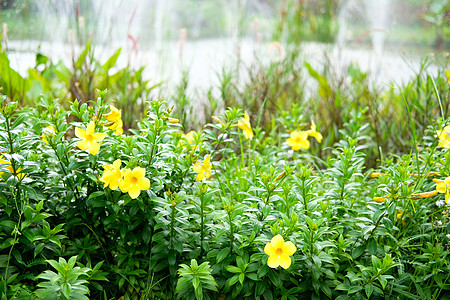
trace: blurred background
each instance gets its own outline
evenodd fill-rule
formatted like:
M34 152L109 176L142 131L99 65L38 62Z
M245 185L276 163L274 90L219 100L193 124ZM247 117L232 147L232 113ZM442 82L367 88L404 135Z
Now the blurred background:
M97 46L96 58L107 58L118 48L122 48L121 64L147 65L148 77L163 81L180 80L180 70L189 70L189 74L198 87L212 84L211 79L221 66L235 63L237 58L250 63L259 50L260 57L272 57L289 45L303 45L299 49L305 57L317 58L317 54L339 49L346 60L356 60L365 69L380 68L380 61L387 61L390 72L381 72L381 78L408 78L408 66L397 61L407 59L413 64L421 57L439 51L448 51L450 44L450 6L448 0L381 0L377 1L361 0L161 0L0 0L0 17L3 24L3 46L10 54L11 64L23 73L34 64L34 54L38 49L49 56L69 61L75 52L80 52L89 40Z

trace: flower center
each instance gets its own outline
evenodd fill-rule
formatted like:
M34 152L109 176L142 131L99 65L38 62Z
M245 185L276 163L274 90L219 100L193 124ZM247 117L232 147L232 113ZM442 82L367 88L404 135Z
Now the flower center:
M89 134L88 133L85 137L86 142L93 142L94 140L93 135Z
M277 248L275 251L276 255L282 255L283 253L283 249L281 248Z
M132 184L137 184L138 183L138 179L136 177L132 177L130 181L131 181Z

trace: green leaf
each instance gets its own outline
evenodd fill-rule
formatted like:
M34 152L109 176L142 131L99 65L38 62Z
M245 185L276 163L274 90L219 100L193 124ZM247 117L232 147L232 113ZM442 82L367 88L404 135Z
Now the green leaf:
M278 273L272 270L268 273L269 278L276 287L281 289L282 285L282 281Z
M226 281L226 286L230 287L234 285L239 279L239 275L235 275L233 276Z
M194 276L192 280L192 284L195 290L197 290L199 285L200 285L200 279L196 276Z
M379 281L382 286L382 287L384 290L387 284L387 281L384 275L380 275L378 278Z
M352 294L358 292L364 288L361 286L351 286L348 291L348 294Z
M368 242L368 244L367 248L369 253L373 255L376 255L377 253L377 243L373 237L371 237Z
M225 249L220 250L217 255L217 257L216 255L217 263L219 263L224 259L227 257L230 252L230 249L229 248L225 248Z
M370 298L371 294L372 296L373 290L374 289L372 284L367 284L365 287L365 292L367 296L367 298Z
M241 269L235 266L229 265L231 266L227 266L226 269L228 271L232 273L240 273L242 272Z
M42 199L36 206L36 211L39 212L40 212L40 211L42 208L44 203Z
M63 283L61 287L61 290L66 299L70 299L71 289L68 283Z
M353 259L357 259L359 257L363 254L366 248L366 246L364 245L363 245L356 247L352 252L352 257Z

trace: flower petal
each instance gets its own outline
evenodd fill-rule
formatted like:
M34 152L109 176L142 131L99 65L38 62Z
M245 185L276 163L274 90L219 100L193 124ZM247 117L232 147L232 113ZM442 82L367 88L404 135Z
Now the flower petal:
M110 180L109 187L112 190L116 190L119 186L119 180L112 180L111 182Z
M269 256L267 263L270 268L277 268L280 264L280 257L277 255L271 255L273 256Z
M89 142L89 152L93 155L97 155L98 151L99 153L100 146L99 144L95 142L91 142L90 144Z
M75 127L75 133L76 137L80 138L84 138L86 134L86 131L84 129L77 127Z
M436 187L436 190L440 193L446 193L447 190L446 185L444 182L440 182L442 183L438 183Z
M129 188L128 193L132 199L136 199L139 196L141 191L137 185L131 185L130 190Z
M145 169L141 167L135 167L132 172L132 175L137 178L140 179L138 178L143 178L145 175Z
M203 164L201 162L197 161L194 165L193 168L194 172L199 173L203 172Z
M284 244L284 240L282 236L279 234L275 236L274 236L271 241L271 244L274 249L282 248Z
M292 261L290 257L287 255L283 254L279 256L279 262L280 266L284 269L288 269L290 266Z
M122 160L118 159L114 161L112 165L112 166L115 170L119 170L121 165L121 161Z
M144 178L140 178L138 182L138 186L140 190L146 190L150 188L150 182L148 178L142 177Z
M200 172L196 177L196 181L201 181L205 176L204 172Z
M310 142L307 140L302 140L299 144L301 148L305 149L309 149L310 145Z
M88 144L85 140L81 140L77 143L77 147L82 150L86 150L88 148Z
M292 256L296 251L297 250L295 245L292 242L288 241L289 242L285 242L282 248L283 250L283 254L286 254L288 256Z
M132 171L129 169L125 169L121 172L123 172L124 180L124 181L129 183L130 182L132 177L133 177Z
M101 141L108 135L105 133L96 133L92 135L94 136L93 137L94 141Z
M204 172L204 174L206 178L207 179L211 177L211 168L207 168Z
M264 251L267 255L271 256L275 254L275 252L270 242L268 242L265 247L264 250Z
M88 125L86 130L86 134L91 135L93 135L95 131L95 122L93 121L91 121Z
M119 183L119 187L122 192L125 193L129 190L131 185L130 186L129 182L125 181L123 181Z

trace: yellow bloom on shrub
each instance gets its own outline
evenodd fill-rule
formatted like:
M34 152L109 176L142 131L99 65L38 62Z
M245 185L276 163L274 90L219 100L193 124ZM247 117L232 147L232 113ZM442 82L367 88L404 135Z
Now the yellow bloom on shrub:
M92 155L96 155L99 152L100 146L98 142L102 141L106 136L106 134L104 133L95 133L95 122L91 121L87 127L87 129L85 130L81 128L77 127L75 129L75 134L78 138L82 139L77 143L77 147L81 149L82 150L88 150Z
M195 135L198 134L194 131L190 131L190 132L186 134L182 133L182 138L185 138L190 145L195 142L195 140L194 133Z
M132 170L126 168L123 172L123 180L119 183L119 187L123 193L128 193L132 199L136 199L140 194L141 191L146 190L150 188L150 183L149 179L145 177L145 169L141 167L136 167Z
M438 130L437 133L439 140L439 144L437 144L441 147L449 149L450 147L450 125L446 126L445 126L443 130Z
M289 268L292 262L290 257L297 251L296 247L291 241L285 242L282 236L278 234L272 238L271 242L267 243L263 251L269 256L267 264L271 268L276 268L280 266L285 269Z
M371 178L376 178L381 176L385 174L383 173L372 172L370 175Z
M196 143L196 139L198 138L199 133L195 131L190 131L190 132L186 134L182 133L181 137L185 139L191 147L193 151L197 150L198 146L192 146L192 145ZM181 147L181 142L179 142L178 147ZM197 145L198 145L202 144L201 140Z
M436 195L439 192L437 190L433 191L425 192L413 194L411 196L423 198L429 198Z
M56 129L52 126L46 126L42 131L42 140L46 143L48 144L49 143L47 138L49 138L49 139L56 134Z
M123 133L123 122L120 118L120 120L117 121L119 122L116 122L109 127L109 129L114 130L116 135L122 135Z
M102 176L99 180L104 183L104 187L105 189L108 185L111 190L115 190L118 188L123 176L122 177L122 172L120 169L121 163L121 161L122 160L118 159L114 161L112 165L103 165L104 171Z
M316 131L316 126L314 121L312 121L311 125L311 129L307 131L306 131L308 135L314 137L320 144L323 138L323 137L321 133Z
M168 120L170 123L174 124L179 123L179 120L178 119L169 117Z
M292 147L292 149L296 151L302 149L309 149L310 145L310 143L307 138L308 137L308 133L304 131L295 131L291 132L290 136L287 140L288 145Z
M373 200L378 203L381 203L388 197L390 196L388 195L381 197L374 197Z
M196 162L193 167L194 171L195 172L199 174L196 176L196 180L199 181L203 180L203 178L207 178L206 179L210 178L211 174L212 166L210 162L210 155L207 155L205 158L203 163L199 161Z
M110 113L105 115L105 116L109 122L110 121L115 122L109 128L113 130L114 130L117 135L122 135L123 133L123 122L121 118L121 110L119 110L113 106L111 104L110 106Z
M10 161L4 159L3 156L0 156L0 170L3 168L7 170L11 173L15 172L14 171ZM16 170L17 176L19 179L23 179L25 176L25 174L21 173L20 174L21 168L19 168ZM0 171L0 181L2 176L4 172ZM7 166L2 166L2 165L6 165Z
M248 115L245 111L244 118L241 118L236 125L233 125L243 130L243 133L246 139L250 139L250 141L253 137L253 131L251 127L250 120Z
M119 110L113 106L111 104L110 107L110 113L105 115L108 121L117 122L120 120L121 120L121 110Z
M450 177L448 177L436 184L436 190L440 193L445 193L445 200L446 204L450 204L448 202L450 198Z

